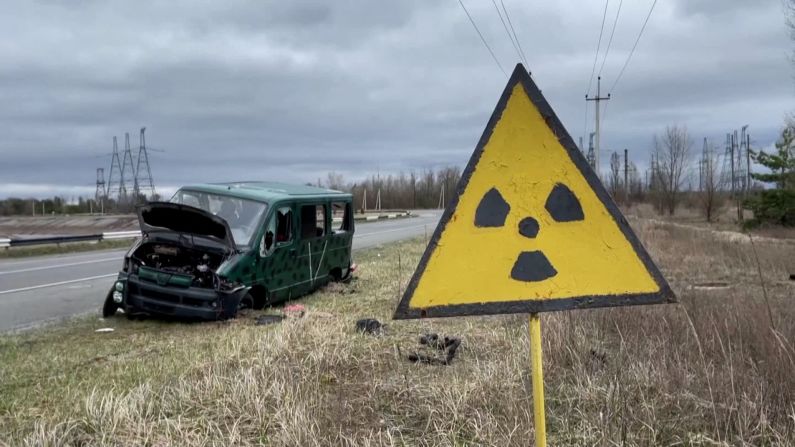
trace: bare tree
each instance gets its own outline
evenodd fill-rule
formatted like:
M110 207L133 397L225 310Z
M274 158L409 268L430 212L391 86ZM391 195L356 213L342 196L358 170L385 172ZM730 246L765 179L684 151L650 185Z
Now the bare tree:
M346 189L344 178L342 174L332 171L328 173L327 182L326 186L330 189L337 190L341 191Z
M615 201L618 201L618 197L621 187L621 181L620 177L621 163L620 157L617 152L612 152L610 160L610 167L609 186L611 195Z
M708 143L705 138L705 145L699 165L700 188L699 201L703 212L707 222L712 222L716 210L720 205L719 201L721 188L721 159L718 151Z
M684 174L690 162L690 155L692 144L686 126L673 125L666 127L665 133L661 136L655 135L654 140L654 152L656 157L657 183L661 197L661 206L672 216L679 202Z

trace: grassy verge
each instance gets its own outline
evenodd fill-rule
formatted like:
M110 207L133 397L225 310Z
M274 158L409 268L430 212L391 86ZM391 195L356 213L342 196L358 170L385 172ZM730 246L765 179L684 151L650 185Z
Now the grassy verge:
M359 278L350 284L331 286L299 301L310 310L305 317L267 326L255 326L253 315L230 322L190 324L91 317L48 330L0 338L0 444L17 445L366 445L528 445L533 437L532 404L525 315L396 322L389 321L401 287L405 285L425 245L419 240L358 252ZM635 228L681 298L681 304L547 314L542 317L550 445L793 445L795 441L795 374L793 287L783 279L792 249L773 244L756 246L766 287L763 295L754 256L747 245L707 237L705 233L640 221ZM458 356L450 366L417 365L406 361L406 355L419 349L416 337L428 331L464 337ZM388 322L385 335L378 336L357 334L354 321L365 316ZM114 327L113 333L94 333L99 327Z
M130 247L133 243L133 239L120 239L118 240L106 240L95 242L82 242L25 247L20 247L4 249L0 249L0 259L7 258L15 258L80 252L109 249L126 248Z

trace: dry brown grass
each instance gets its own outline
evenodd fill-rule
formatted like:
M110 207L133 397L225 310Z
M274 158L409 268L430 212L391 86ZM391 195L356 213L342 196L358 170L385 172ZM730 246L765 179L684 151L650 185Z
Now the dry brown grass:
M353 328L356 319L370 316L386 322L395 307L399 288L405 284L424 247L421 240L360 252L360 279L348 285L336 285L301 301L311 309L306 317L269 326L254 326L251 318L227 323L189 324L88 319L63 327L0 339L0 441L13 445L275 445L529 445L533 436L526 316L503 316L389 323L385 336L358 335ZM795 383L793 301L795 284L785 279L793 256L793 246L762 240L755 242L767 295L766 303L750 244L713 237L711 233L642 220L633 224L677 292L682 304L544 314L542 318L550 445L795 445ZM451 366L414 365L404 358L417 347L417 335L429 331L462 336L465 342ZM92 329L113 325L114 333L97 335ZM721 282L728 287L709 290L698 286Z

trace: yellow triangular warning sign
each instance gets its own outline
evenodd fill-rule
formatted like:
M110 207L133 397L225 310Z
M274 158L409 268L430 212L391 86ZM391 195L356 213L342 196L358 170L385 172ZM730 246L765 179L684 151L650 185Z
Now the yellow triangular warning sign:
M518 64L464 172L455 196L446 209L395 313L395 319L536 312L581 308L672 302L676 299L667 283L523 66Z

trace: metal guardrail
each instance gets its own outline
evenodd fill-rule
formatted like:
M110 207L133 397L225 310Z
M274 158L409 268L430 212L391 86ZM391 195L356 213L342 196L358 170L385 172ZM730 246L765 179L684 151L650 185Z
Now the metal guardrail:
M132 238L141 237L141 232L138 230L134 230L132 231L108 232L102 233L102 240L110 240Z
M0 248L42 245L67 243L125 239L140 237L141 233L137 231L106 232L94 234L80 235L72 235L56 236L37 238L26 238L20 239L0 238Z
M80 235L70 235L23 239L0 238L0 248L5 248L23 246L29 246L93 241L112 240L127 239L136 238L141 236L141 232L137 230L131 231L105 232L96 234ZM371 221L383 219L393 219L399 217L410 216L409 212L395 213L383 214L372 216L357 216L355 220L362 220ZM332 219L336 223L342 219Z

